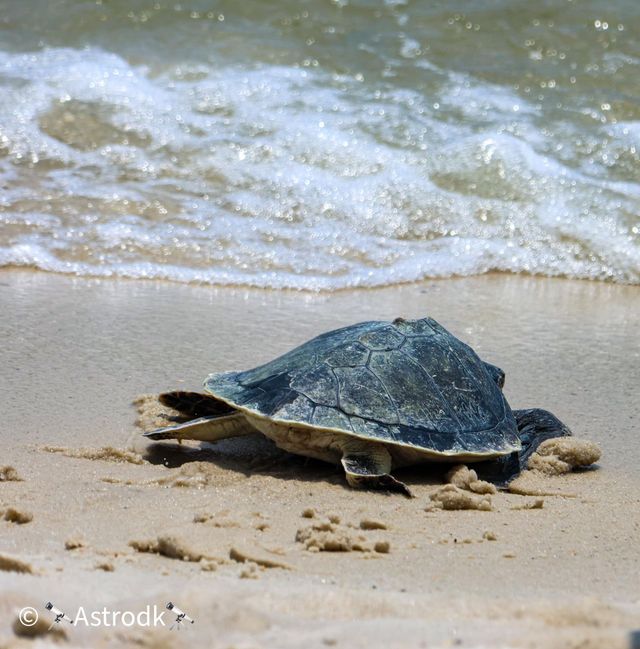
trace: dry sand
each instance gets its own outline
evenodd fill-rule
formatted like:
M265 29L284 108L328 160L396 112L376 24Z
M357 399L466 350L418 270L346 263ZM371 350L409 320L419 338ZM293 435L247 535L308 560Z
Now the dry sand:
M11 513L0 519L0 647L29 646L35 633L40 647L66 640L66 646L253 647L629 647L629 631L640 627L640 451L637 416L640 375L640 292L637 287L504 276L448 280L401 287L320 295L198 287L150 282L86 280L25 271L0 272L1 399L0 511ZM196 389L210 371L254 366L325 330L360 320L426 316L434 317L507 373L506 392L513 407L546 407L567 423L579 437L598 443L604 452L597 469L543 477L532 473L524 478L521 493L487 493L466 474L459 474L447 489L490 501L490 508L450 510L434 506L450 466L399 471L417 498L349 490L337 468L283 453L261 437L237 438L202 448L195 444L149 444L140 438L134 397L171 388ZM79 611L140 611L172 601L196 620L183 631L124 626L93 628L60 622L55 636L46 633L52 614L43 607L48 600L73 617ZM15 618L22 606L33 606L45 622L28 629Z

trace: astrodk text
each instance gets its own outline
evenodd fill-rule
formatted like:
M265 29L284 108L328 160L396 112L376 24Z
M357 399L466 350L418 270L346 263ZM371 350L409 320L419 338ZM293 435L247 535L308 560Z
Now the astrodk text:
M115 627L119 626L130 627L136 626L149 627L166 626L163 617L165 610L159 610L156 605L147 605L145 609L137 612L125 610L124 611L114 610L110 610L105 607L100 610L87 610L82 606L79 607L74 619L74 626L99 627Z

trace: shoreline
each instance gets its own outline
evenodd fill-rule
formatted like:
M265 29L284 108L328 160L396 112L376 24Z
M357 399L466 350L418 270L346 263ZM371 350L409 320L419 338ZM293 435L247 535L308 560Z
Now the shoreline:
M13 648L21 643L11 628L17 604L39 607L48 599L72 609L80 602L139 608L149 601L173 600L197 619L185 638L156 629L103 630L112 646L126 646L136 638L150 646L161 638L169 646L206 645L213 632L222 643L252 646L390 646L416 647L422 639L436 646L541 647L592 646L626 647L628 632L639 625L640 603L634 576L640 571L637 551L640 449L633 434L634 396L640 377L637 317L640 288L626 285L498 274L326 293L186 285L156 280L75 277L32 270L0 270L0 325L10 343L0 350L0 392L7 397L0 437L6 450L0 465L12 465L24 481L0 481L0 510L12 507L34 516L24 525L1 520L0 553L31 565L34 575L0 570L0 608L8 613L0 624L0 641ZM141 439L132 402L137 395L174 388L197 389L208 372L256 366L321 332L361 320L424 316L431 315L508 375L505 390L512 408L541 407L552 411L579 435L603 446L599 469L552 478L553 487L576 497L546 497L541 510L515 509L532 499L512 494L497 494L492 511L426 512L425 508L442 475L415 467L401 472L418 497L410 501L377 493L350 491L334 467L289 456L260 440L227 440L204 450L167 444L153 450ZM389 552L311 552L295 539L298 531L329 515L339 518L338 533L390 544ZM162 554L136 551L129 543L151 541L169 535L202 557L196 561L177 560ZM95 629L66 629L70 647L95 642ZM361 530L363 519L382 519L387 529ZM130 452L135 462L99 450L111 447ZM292 569L260 565L265 556ZM83 541L73 550L64 547L73 537ZM318 512L313 520L301 516L308 507ZM394 636L399 623L405 635ZM482 537L489 530L497 540Z
M466 280L477 278L495 279L513 277L528 280L559 281L631 288L635 288L640 285L627 282L619 282L612 279L598 279L560 275L529 274L524 272L515 273L510 271L492 270L480 273L427 277L417 280L396 281L390 284L361 285L331 288L275 287L250 284L237 284L227 283L223 284L209 283L205 281L184 281L168 278L155 278L112 275L82 275L71 272L44 269L36 266L24 266L13 264L0 266L0 276L5 273L29 273L51 275L89 281L157 283L208 289L219 291L239 291L243 290L263 292L272 292L288 294L315 295L329 295L362 291L390 290L402 288L420 287L433 282L444 282Z

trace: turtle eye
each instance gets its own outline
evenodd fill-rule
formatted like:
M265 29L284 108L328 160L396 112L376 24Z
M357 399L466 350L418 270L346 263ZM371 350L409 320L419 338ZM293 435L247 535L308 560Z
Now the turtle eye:
M499 373L496 378L496 381L498 385L501 389L504 387L505 383L505 373L501 370L499 370Z

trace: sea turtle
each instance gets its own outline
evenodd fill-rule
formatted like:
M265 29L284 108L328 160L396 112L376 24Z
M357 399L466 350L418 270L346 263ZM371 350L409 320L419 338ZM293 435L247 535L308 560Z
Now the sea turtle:
M552 414L541 409L511 410L502 391L505 375L500 368L482 361L475 352L434 320L428 317L414 320L368 321L324 333L266 364L253 369L212 374L203 382L207 394L180 391L160 394L160 402L180 412L188 421L145 433L149 439L194 439L208 442L259 431L286 451L342 465L351 487L381 488L409 493L407 486L390 475L392 469L426 461L475 462L479 476L503 485L520 472L537 446L546 439L571 435L571 431Z

